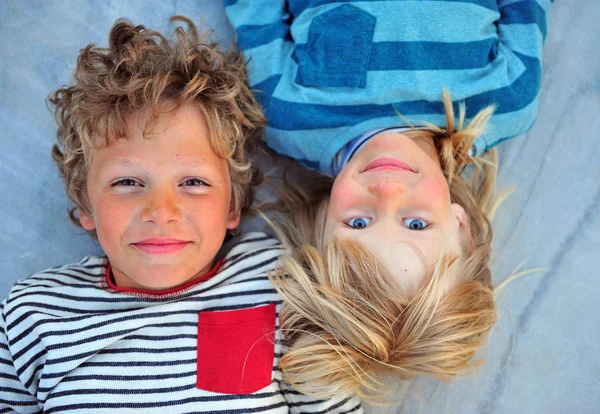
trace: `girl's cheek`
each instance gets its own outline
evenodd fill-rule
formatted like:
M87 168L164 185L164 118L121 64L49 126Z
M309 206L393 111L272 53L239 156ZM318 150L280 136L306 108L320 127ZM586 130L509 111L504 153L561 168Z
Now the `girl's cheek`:
M356 201L355 189L355 185L352 180L344 177L338 177L334 183L331 194L331 199L330 204L334 205L338 208L343 208L352 204Z
M443 175L441 177L431 178L421 180L420 185L421 200L425 201L429 204L434 205L446 204L449 203L450 199L449 187Z

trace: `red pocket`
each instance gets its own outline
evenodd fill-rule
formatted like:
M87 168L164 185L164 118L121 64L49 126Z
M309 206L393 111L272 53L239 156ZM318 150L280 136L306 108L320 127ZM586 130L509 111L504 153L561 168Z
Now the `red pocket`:
M249 394L268 386L272 380L272 370L274 358L275 318L276 308L274 304L255 308L220 312L199 312L197 355L197 388L214 392L232 394Z

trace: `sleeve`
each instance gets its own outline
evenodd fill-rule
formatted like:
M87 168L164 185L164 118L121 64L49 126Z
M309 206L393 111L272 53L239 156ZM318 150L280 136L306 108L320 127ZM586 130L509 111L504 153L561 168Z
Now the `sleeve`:
M360 399L356 396L338 397L326 400L318 400L301 393L293 388L288 384L281 380L280 388L288 404L291 414L317 413L360 414L364 413Z
M498 48L493 54L499 54L505 57L507 64L507 78L516 77L515 81L506 87L492 91L491 95L483 94L472 102L471 108L482 108L493 101L497 106L497 111L493 118L496 132L487 136L487 138L481 137L476 141L474 151L478 155L505 140L527 132L533 125L537 116L537 109L538 97L541 87L542 71L542 56L544 41L548 31L548 18L554 0L496 0L500 17L496 23L497 34L499 42Z
M554 0L519 0L521 1L498 0L498 8L501 16L498 22L498 33L500 41L506 46L514 52L532 57L541 60L542 54L543 43L546 37L548 29L548 16Z
M4 303L1 310L2 316L0 323L0 413L36 413L41 412L36 399L26 388L19 379L8 344L8 338L6 332L6 320L4 316Z
M225 10L228 18L235 30L237 45L241 48L248 63L248 76L250 85L255 91L255 95L263 107L267 107L271 96L292 56L294 44L290 35L290 25L292 17L288 10L287 0L225 0Z

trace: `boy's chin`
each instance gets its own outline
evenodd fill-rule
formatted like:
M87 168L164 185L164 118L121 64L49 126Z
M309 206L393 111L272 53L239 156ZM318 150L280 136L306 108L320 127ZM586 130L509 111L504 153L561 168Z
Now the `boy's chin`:
M212 268L212 260L200 270L196 272L188 269L183 270L180 263L174 264L156 263L146 266L141 266L141 269L137 269L130 274L126 274L119 272L113 272L113 279L116 285L121 288L147 290L157 291L175 289L183 286L201 278L210 272Z

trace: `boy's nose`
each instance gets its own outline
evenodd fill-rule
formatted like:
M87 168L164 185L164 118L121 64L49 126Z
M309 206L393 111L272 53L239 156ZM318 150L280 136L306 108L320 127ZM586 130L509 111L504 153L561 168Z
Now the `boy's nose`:
M141 220L145 222L153 222L156 224L164 224L175 221L178 221L183 217L175 195L160 193L155 193L150 195L140 215Z

